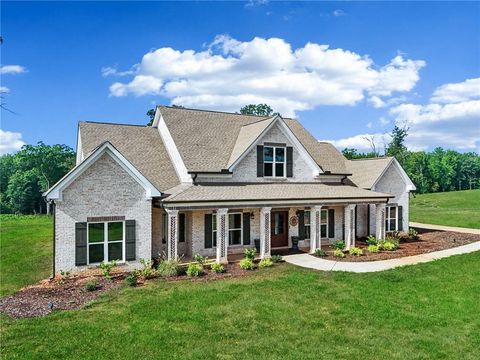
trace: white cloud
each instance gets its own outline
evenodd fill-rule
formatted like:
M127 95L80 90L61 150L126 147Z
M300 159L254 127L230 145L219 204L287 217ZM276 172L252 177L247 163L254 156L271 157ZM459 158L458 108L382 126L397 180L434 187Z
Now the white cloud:
M387 119L383 117L380 117L379 122L381 126L385 126L389 124L390 124L390 120Z
M5 130L0 129L0 156L5 154L14 152L19 150L25 144L22 140L22 134L17 132L3 131Z
M431 102L440 103L453 103L462 102L470 100L480 99L480 78L476 78L472 79L468 79L463 82L459 83L454 83L446 84L441 86L435 90L431 99Z
M368 128L372 128L373 127L373 123L372 122L368 122L366 126Z
M245 4L245 8L251 8L253 7L265 5L269 3L269 0L250 0Z
M386 106L386 104L380 97L376 96L371 96L368 100L372 105L375 108L381 108Z
M346 138L337 140L323 140L331 143L340 150L342 150L345 148L354 148L362 152L367 152L372 151L371 145L368 139L372 139L378 152L383 153L385 145L391 140L389 133L377 133L371 134L367 133L365 134L361 134Z
M0 86L0 93L9 93L10 91L10 89L8 87L4 86Z
M145 54L140 63L133 67L136 72L134 78L129 82L116 82L110 88L111 96L142 95L157 95L170 99L171 103L186 106L232 111L237 111L244 104L266 102L285 116L293 116L295 111L311 109L323 105L355 105L366 97L377 96L390 96L395 92L410 91L418 80L418 71L426 64L422 61L411 60L398 56L385 66L378 68L370 57L347 50L308 42L304 47L292 49L291 45L282 39L276 38L265 39L257 37L250 41L242 42L225 35L216 37L205 51L186 50L182 51L167 47L158 49ZM106 71L116 75L115 69Z
M340 9L337 9L333 11L333 15L336 17L344 16L346 15L345 11Z
M107 66L109 67L102 67L101 72L103 77L114 76L121 76L134 75L136 72L135 65L131 70L123 71L118 71L117 68Z
M18 74L23 73L27 71L25 67L18 65L4 65L0 67L0 74Z

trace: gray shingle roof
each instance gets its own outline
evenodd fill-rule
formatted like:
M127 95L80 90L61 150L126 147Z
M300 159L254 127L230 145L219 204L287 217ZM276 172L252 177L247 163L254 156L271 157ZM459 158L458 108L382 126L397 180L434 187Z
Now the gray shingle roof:
M159 108L188 171L194 171L217 172L227 168L233 155L244 148L247 139L255 139L253 130L261 132L262 128L261 123L247 130L241 128L270 118L229 113L189 109L174 107L160 106ZM318 142L296 119L283 119L317 164L325 171L337 174L347 174L348 172L345 166L345 157L331 144Z
M347 168L352 174L349 178L355 185L361 188L367 189L371 189L372 187L388 166L391 162L393 158L391 157L384 157L382 158L361 159L357 160L346 160L346 164Z
M158 129L147 126L140 126L85 122L79 122L79 128L82 148L85 156L86 156L107 140L139 171L160 191L162 192L179 184L180 182L163 143L158 132Z
M319 200L334 199L357 198L370 198L384 199L392 196L387 194L361 189L354 186L325 184L319 183L267 183L257 184L251 184L217 185L193 185L178 193L174 194L164 201L168 203L186 202L229 201L237 201L286 200L298 200L315 199Z

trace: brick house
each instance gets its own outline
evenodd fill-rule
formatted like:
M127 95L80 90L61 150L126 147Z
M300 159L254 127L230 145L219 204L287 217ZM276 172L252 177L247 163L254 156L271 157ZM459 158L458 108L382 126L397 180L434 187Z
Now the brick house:
M373 234L382 239L387 231L408 229L409 192L416 189L395 158L384 158L350 161L329 143L318 142L297 120L279 116L263 117L163 106L158 106L152 126L142 126L87 122L79 122L77 144L77 165L66 176L45 193L46 198L55 205L55 266L57 270L76 270L114 259L137 267L139 259L149 259L164 254L168 258L198 254L216 257L217 262L227 262L229 255L242 252L245 247L257 246L261 257L269 257L272 251L292 247L292 237L298 237L300 247L313 251L338 239L344 239L347 249L355 244L355 239Z

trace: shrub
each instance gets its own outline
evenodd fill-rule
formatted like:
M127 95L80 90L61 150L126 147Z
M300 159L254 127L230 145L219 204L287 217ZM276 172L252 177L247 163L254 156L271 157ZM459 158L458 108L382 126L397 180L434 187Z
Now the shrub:
M380 250L378 245L369 245L367 248L367 250L371 253L378 253L379 251Z
M323 257L327 256L326 252L324 250L320 249L316 249L314 253L315 256L319 257Z
M248 270L253 270L254 266L253 260L249 258L245 258L241 260L239 264L241 269Z
M349 249L349 253L350 255L359 256L363 255L363 250L360 248L356 247L352 247Z
M198 263L203 266L206 262L208 258L203 256L199 254L196 254L193 258L193 260L197 262Z
M369 245L378 245L378 241L374 235L369 235L367 238L366 243Z
M133 287L137 285L137 274L136 272L132 272L125 278L125 282L130 286Z
M97 281L94 279L87 281L85 285L85 289L88 291L95 291L97 288Z
M255 257L256 253L256 249L254 248L246 248L245 250L244 248L244 253L245 259L249 259L253 261Z
M112 270L117 264L117 262L116 261L112 261L110 262L101 262L100 264L100 268L102 271L103 276L108 279L112 279L110 275Z
M396 250L398 247L394 242L390 241L385 241L382 246L384 250L391 251Z
M409 228L408 235L410 240L418 240L419 236L417 231L413 228Z
M203 266L199 264L194 263L190 263L188 266L186 273L188 277L197 277L203 274Z
M333 248L339 250L343 251L343 250L345 247L345 241L343 240L338 240L333 243Z
M171 259L173 260L164 260L159 262L158 268L158 272L160 276L165 277L170 277L179 275L181 270L179 260Z
M335 249L333 253L334 256L337 257L341 257L341 258L345 257L345 255L342 250L338 249Z
M271 259L273 262L274 263L278 263L283 261L283 259L281 255L273 255L272 254Z
M144 277L146 279L154 278L154 277L158 276L158 271L152 267L153 264L151 260L148 260L140 259L140 263L141 263L143 267L140 271L140 275Z
M273 265L273 261L269 258L263 258L259 263L259 267L261 268L265 268L272 267Z
M225 270L224 266L216 262L211 264L211 270L215 273L221 273L225 272Z

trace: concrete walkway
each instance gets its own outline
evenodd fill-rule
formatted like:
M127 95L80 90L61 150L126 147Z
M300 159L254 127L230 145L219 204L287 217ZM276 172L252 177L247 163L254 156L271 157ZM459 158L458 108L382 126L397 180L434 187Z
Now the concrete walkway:
M463 228L459 227L455 227L439 225L429 224L418 223L414 222L410 222L409 224L411 228L412 227L426 229L438 230L443 231L448 231L464 233L475 234L479 235L480 233L480 229Z
M476 251L480 251L480 241L462 246L424 254L386 260L365 262L350 262L326 260L307 254L288 255L283 257L286 262L302 267L326 271L344 271L358 273L376 272L391 269L402 266L428 262L454 255L464 254Z

